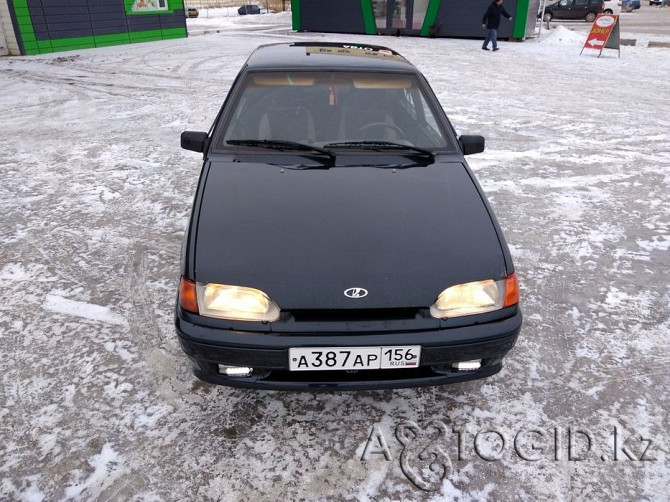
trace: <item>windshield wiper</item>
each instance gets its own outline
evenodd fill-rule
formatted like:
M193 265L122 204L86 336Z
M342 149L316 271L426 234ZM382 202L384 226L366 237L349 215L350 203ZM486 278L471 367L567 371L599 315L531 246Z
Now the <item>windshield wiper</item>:
M310 152L321 157L326 157L326 159L320 158L315 159L322 163L325 166L331 167L335 165L336 155L331 151L327 149L309 145L298 142L283 140L263 140L247 139L245 140L227 140L226 143L232 145L263 148L283 151L296 150L303 152Z
M359 149L377 151L385 151L389 150L400 151L404 150L409 152L410 155L415 156L417 155L425 158L429 160L428 164L433 163L435 157L434 153L429 150L422 148L389 141L371 140L373 141L351 141L335 142L324 145L325 148L331 148L338 147Z

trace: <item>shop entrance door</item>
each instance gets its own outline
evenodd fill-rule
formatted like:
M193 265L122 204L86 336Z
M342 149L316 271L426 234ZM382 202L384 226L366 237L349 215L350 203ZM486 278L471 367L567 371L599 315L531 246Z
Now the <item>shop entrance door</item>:
M428 6L430 0L372 0L377 31L384 34L418 35L422 29Z

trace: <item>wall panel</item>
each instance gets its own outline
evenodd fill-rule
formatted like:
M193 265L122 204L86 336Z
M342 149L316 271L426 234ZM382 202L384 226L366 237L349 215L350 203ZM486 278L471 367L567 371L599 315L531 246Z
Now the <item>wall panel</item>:
M138 42L187 37L187 31L183 0L5 0L15 16L17 36L22 54L34 54Z

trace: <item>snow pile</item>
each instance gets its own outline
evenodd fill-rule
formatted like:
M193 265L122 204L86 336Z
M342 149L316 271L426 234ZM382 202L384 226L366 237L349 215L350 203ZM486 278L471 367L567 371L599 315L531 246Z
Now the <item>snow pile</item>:
M578 32L568 29L561 25L560 25L550 30L543 30L540 36L540 42L549 45L560 45L583 46L587 35L582 32Z

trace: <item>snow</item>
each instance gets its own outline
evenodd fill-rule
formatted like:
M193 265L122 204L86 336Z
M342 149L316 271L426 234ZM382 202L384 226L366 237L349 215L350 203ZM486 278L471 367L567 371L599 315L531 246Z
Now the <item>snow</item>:
M189 35L193 36L206 34L230 32L232 30L244 29L248 31L264 30L269 28L286 27L291 25L291 12L283 12L274 14L246 15L240 16L237 12L237 7L231 8L222 8L200 9L200 14L198 18L189 20Z
M504 43L498 53L481 52L479 40L426 39L290 32L290 13L238 17L227 10L202 9L200 17L189 21L189 39L0 60L1 172L0 279L4 287L0 318L0 500L296 500L502 500L667 499L670 492L667 433L670 387L667 379L670 288L670 50L639 44L614 50L580 52L587 33L558 28L521 43ZM295 40L386 44L414 62L425 74L459 133L485 135L488 149L468 159L493 206L509 242L520 277L525 325L501 373L489 379L438 388L340 393L255 392L211 386L195 380L176 339L172 322L181 242L200 167L199 157L178 147L182 130L207 130L243 62L257 45ZM454 469L437 490L424 492L411 483L400 468L403 449L395 429L408 420L419 426L425 444L441 421L448 433L437 445L449 458ZM360 459L372 429L382 432L392 458ZM668 36L624 32L621 37L670 41ZM441 471L425 471L430 463L411 466L432 483ZM588 432L595 443L585 454L584 434Z
M128 326L124 319L116 315L107 307L92 304L83 302L75 301L55 295L46 295L46 299L44 307L47 310L52 312L75 316L87 319L125 326Z

